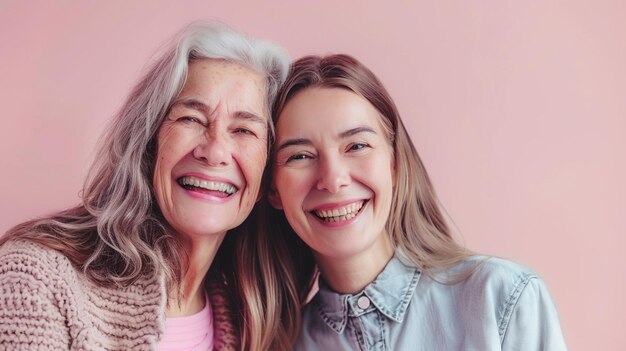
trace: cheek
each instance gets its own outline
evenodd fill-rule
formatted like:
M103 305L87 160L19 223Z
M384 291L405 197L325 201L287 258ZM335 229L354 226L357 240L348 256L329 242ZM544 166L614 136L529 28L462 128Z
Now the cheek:
M380 155L374 159L359 164L358 166L360 177L368 182L370 186L378 191L380 196L386 196L391 197L394 184L393 176L394 171L393 166L393 162L385 155Z
M248 187L255 191L259 189L267 158L266 143L260 143L257 145L245 145L239 148L240 152L240 166Z
M172 166L169 162L171 158L170 157L167 152L159 152L156 159L153 177L153 185L155 196L160 207L162 211L166 212L164 208L168 206L166 206L165 202L170 192L170 184L169 182Z
M311 188L310 182L306 174L300 172L280 171L276 173L276 180L275 184L284 206L284 210L287 214L295 211L299 212L308 193Z
M179 144L177 149L176 144L171 142L172 141L171 134L168 134L158 140L158 144L157 155L155 164L154 169L154 182L167 178L172 169L179 158L180 149L181 149Z
M172 175L172 171L178 162L185 158L186 153L190 153L193 148L193 139L180 132L175 130L172 126L164 126L157 136L157 153L154 168L153 182L154 190L158 200L162 202L166 198L170 188L170 180Z
M393 174L391 169L389 172L381 172L378 177L377 183L379 184L379 191L383 193L383 194L387 199L391 199L393 194L394 185Z
M249 213L257 201L263 173L266 163L267 156L266 145L264 144L260 147L256 146L238 147L239 155L237 158L237 162L246 184L245 190L242 196L242 210Z
M167 148L160 147L156 158L155 167L154 171L155 177L160 174L171 168L171 164L173 159L173 151Z
M184 149L189 147L190 141L191 138L187 137L184 133L178 132L171 126L164 126L162 130L159 132L157 140L157 164L169 164L179 154L183 153Z
M306 199L310 191L309 181L307 179L306 175L295 172L284 171L283 174L279 175L275 178L277 181L276 187L279 193L281 200L284 214L287 220L299 236L307 231L303 229L303 221L306 221L304 211Z

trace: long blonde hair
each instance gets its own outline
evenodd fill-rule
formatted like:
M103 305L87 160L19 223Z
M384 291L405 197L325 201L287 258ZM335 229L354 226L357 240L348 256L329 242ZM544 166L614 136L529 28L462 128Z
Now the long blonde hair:
M34 241L61 252L92 281L103 286L131 284L142 277L164 274L170 288L181 280L181 268L186 259L178 239L173 234L158 207L153 194L152 177L156 155L156 134L172 102L184 85L190 61L203 58L221 59L245 65L266 78L268 115L278 89L284 80L288 69L288 58L283 50L270 43L251 39L221 24L215 23L195 23L183 30L154 62L133 90L102 138L82 191L82 204L48 217L33 220L20 224L8 231L0 242L18 238ZM235 251L245 246L241 243L256 234L254 216L236 229L228 244L220 248L209 274L219 275L218 279L227 281L237 303L239 324L243 349L267 349L275 345L289 344L294 339L292 327L276 316L282 313L284 305L276 302L282 298L277 284L280 267L271 264L260 264L257 260L267 259L266 247L260 247L256 252L243 254ZM244 257L263 272L259 275L237 260ZM273 134L273 126L270 121L269 135ZM247 286L252 282L258 285L253 288Z
M401 120L395 104L383 85L371 71L356 59L347 55L332 55L327 57L313 56L306 56L293 63L286 81L277 96L272 114L275 125L284 107L296 94L308 88L317 87L339 88L351 91L369 101L378 111L387 137L393 147L396 185L393 190L392 204L386 227L394 246L401 249L406 259L427 274L432 271L449 267L460 262L469 256L470 252L455 241L440 207L433 187L426 170ZM314 274L312 262L302 263L300 259L294 268L298 274L310 277L299 289L305 291L310 288ZM297 235L291 229L287 229L278 240L283 240ZM305 244L301 241L292 239L300 251ZM275 212L276 220L286 221L285 217ZM311 255L308 260L314 260Z

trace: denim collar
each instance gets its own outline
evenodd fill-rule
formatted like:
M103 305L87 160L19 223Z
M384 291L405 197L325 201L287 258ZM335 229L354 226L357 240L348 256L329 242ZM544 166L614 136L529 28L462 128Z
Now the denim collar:
M376 309L389 318L399 323L403 321L406 310L419 280L421 273L414 267L405 265L395 255L387 264L384 269L373 282L366 286L364 290L356 294L340 294L333 291L321 280L319 290L312 302L313 306L317 309L322 319L329 327L339 334L343 333L349 317L358 317L364 314L372 312ZM364 296L370 299L369 307L363 309L359 307L358 300Z

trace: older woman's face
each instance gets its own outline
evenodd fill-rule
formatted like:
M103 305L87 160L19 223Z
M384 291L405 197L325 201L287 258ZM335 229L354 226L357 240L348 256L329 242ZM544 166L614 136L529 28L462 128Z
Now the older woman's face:
M158 133L158 151L153 180L158 204L167 221L179 234L193 237L220 234L239 225L250 213L258 196L262 176L267 157L267 127L268 121L264 80L262 76L246 67L220 60L204 59L192 62L189 66L188 78L180 94L175 99Z

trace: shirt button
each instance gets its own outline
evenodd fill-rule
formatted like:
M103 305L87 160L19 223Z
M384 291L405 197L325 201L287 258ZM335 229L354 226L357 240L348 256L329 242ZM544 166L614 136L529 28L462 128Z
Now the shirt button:
M358 300L357 303L358 307L364 310L368 308L370 305L370 300L369 298L365 296L361 296Z

